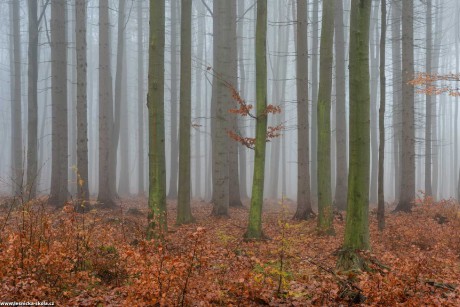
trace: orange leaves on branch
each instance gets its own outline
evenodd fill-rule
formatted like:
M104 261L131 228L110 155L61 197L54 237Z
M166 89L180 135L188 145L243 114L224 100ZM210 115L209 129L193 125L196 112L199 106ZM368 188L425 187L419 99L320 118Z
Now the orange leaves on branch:
M239 134L231 130L227 131L228 136L232 139L251 149L254 149L255 145L255 138L245 137L243 137Z
M451 96L460 96L460 92L459 88L448 85L438 85L434 83L441 82L460 82L460 74L454 74L452 73L443 75L437 74L417 73L412 81L408 83L412 85L417 88L416 92L420 94L431 95L439 95L447 92Z

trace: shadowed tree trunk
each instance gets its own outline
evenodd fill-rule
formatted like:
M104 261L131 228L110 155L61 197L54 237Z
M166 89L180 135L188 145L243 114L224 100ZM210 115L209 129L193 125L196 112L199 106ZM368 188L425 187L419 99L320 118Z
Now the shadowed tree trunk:
M296 63L297 77L296 81L297 99L298 135L298 165L297 188L297 209L293 219L309 219L313 214L311 206L309 155L309 131L308 108L308 17L308 9L307 0L297 0L297 59Z
M343 16L344 12L343 5L343 0L336 0L335 3L335 22L334 20L335 31L336 79L336 153L336 169L337 173L336 178L336 185L334 201L335 207L339 210L346 210L347 178L347 140L346 117L346 107L345 64L345 49L344 26Z
M402 3L402 64L403 68L402 81L402 118L404 119L402 123L402 152L401 169L402 175L400 189L400 198L395 211L411 211L412 203L415 198L415 134L414 101L414 87L408 82L414 78L414 41L413 34L414 4L413 0L404 0Z
M51 0L51 20L50 24L51 38L51 56L52 66L51 70L52 88L52 164L51 187L49 203L54 206L58 207L63 206L68 197L68 133L67 110L67 68L66 17L67 5L65 1Z
M327 234L334 234L333 224L333 217L331 183L331 134L330 124L331 104L332 73L333 57L334 16L334 3L331 1L323 1L320 58L320 79L318 95L317 115L318 117L318 146L317 150L318 166L317 174L318 186L318 228L320 232Z
M370 112L369 67L369 31L371 7L371 0L352 0L351 10L350 33L349 74L349 91L350 111L349 134L350 142L349 157L350 155L346 224L343 248L339 255L337 266L341 270L364 269L364 262L357 253L358 250L369 250L369 224L368 219L369 197L370 147Z
M245 239L259 239L263 238L262 225L262 215L265 165L266 134L267 128L267 114L265 113L267 105L267 64L266 51L267 29L267 0L257 0L257 7L256 32L255 50L256 66L256 131L255 150L254 171L253 178L252 195L250 207L248 228L245 234Z
M138 114L137 118L138 122L138 192L139 196L144 196L144 109L146 104L144 90L144 67L143 36L143 30L142 1L138 1L137 6L137 51L138 63L137 61L138 69L138 89Z
M318 166L317 156L318 134L317 112L318 96L318 65L319 53L318 49L319 35L319 0L313 0L312 21L312 51L311 49L312 57L312 92L311 97L312 101L311 118L311 129L310 133L311 137L311 144L310 148L311 156L311 170L310 174L311 178L311 182L312 202L317 204L318 200L318 184L317 180Z
M191 56L192 58L191 50L192 46L191 39L192 17L192 0L182 0L181 9L181 52L180 81L180 106L179 157L179 177L177 217L176 222L178 225L190 223L194 221L191 211L190 203L191 187L191 144L190 140L191 136L191 114L192 110L191 105Z
M432 196L432 154L431 156L432 150L431 120L432 114L431 115L432 107L432 95L426 94L425 98L426 103L425 106L426 125L425 134L425 195L428 197ZM426 67L425 69L427 74L432 74L432 48L433 50L432 41L432 0L427 0L426 3L427 7L426 12Z
M149 75L148 98L149 120L149 209L150 207L148 237L163 237L167 232L166 192L165 150L164 105L164 73L165 43L165 0L152 0L150 3L150 33L149 56Z
M13 189L13 194L17 196L23 194L23 180L24 172L22 156L22 130L21 115L22 111L21 90L21 57L20 34L20 28L19 1L12 1L10 4L10 10L11 35L12 41L10 46L11 79L12 86L11 99L11 138L12 142L11 149L12 185Z
M75 14L76 26L75 31L76 35L77 87L77 169L78 173L77 188L77 196L80 201L89 201L88 150L87 119L87 57L86 28L86 0L75 0Z
M99 176L98 201L105 207L111 207L115 206L114 196L115 192L111 183L111 173L110 168L114 166L111 164L113 157L116 153L112 153L113 123L113 108L112 85L112 79L110 61L110 28L108 0L101 0L99 3L99 92Z

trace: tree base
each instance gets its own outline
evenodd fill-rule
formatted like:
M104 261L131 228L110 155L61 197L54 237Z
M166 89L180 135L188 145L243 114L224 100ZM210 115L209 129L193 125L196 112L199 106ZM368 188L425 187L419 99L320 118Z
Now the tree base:
M196 222L196 220L193 216L189 215L191 216L181 218L176 220L176 226L184 225L188 224L192 224Z
M317 216L316 215L311 208L309 209L297 209L296 212L293 217L293 220L300 220L298 221L305 220L313 219Z
M266 241L270 240L270 237L266 236L263 231L260 234L252 233L248 231L247 230L243 236L245 242L260 241Z
M341 271L369 271L369 267L366 260L360 255L358 250L343 249L338 252L337 270L338 269Z

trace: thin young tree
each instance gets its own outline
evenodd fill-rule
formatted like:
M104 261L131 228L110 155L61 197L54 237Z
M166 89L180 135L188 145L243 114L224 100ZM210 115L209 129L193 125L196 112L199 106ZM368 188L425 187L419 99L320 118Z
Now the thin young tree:
M296 49L297 57L296 65L297 75L296 83L297 97L298 137L298 152L297 209L293 219L309 219L313 214L311 203L310 181L309 148L309 132L308 87L308 9L307 0L297 0L297 51Z
M181 9L181 52L180 81L180 105L179 136L179 177L177 217L176 222L178 225L193 222L190 203L191 187L191 116L192 109L191 106L191 78L192 70L191 66L192 46L191 40L192 16L192 0L182 0Z
M334 18L334 5L333 1L323 1L321 37L320 54L320 80L319 84L317 112L318 120L318 144L317 148L318 168L317 172L318 188L318 229L322 234L334 234L333 223L333 216L331 184L331 130L330 125L331 103L332 76L333 54Z
M381 20L380 55L380 97L379 120L379 148L378 183L378 208L377 212L378 220L378 226L379 230L383 230L385 226L385 222L384 189L384 174L385 134L384 125L386 101L386 76L385 72L386 60L385 56L386 40L386 25L387 11L386 0L381 0Z
M145 155L144 150L144 109L146 102L145 103L144 86L144 71L143 32L143 17L142 13L143 5L142 7L143 2L138 0L137 7L137 51L138 63L137 61L138 71L138 112L137 116L138 126L138 190L139 197L144 195L144 159Z
M165 139L164 116L164 84L165 32L165 0L152 0L150 3L150 32L149 55L148 80L148 93L149 129L149 206L150 210L149 217L148 237L163 237L167 231L166 208L166 181L165 158Z
M371 5L371 0L352 0L351 8L350 31L349 74L349 93L350 109L349 136L350 142L349 155L350 159L349 165L347 209L344 244L339 256L337 266L344 270L364 268L364 263L357 253L358 250L369 250L369 224L368 219L369 197L370 155L370 117L369 62L369 32Z
M425 100L425 116L426 120L425 139L426 144L425 145L425 195L428 197L432 196L433 193L432 188L432 124L432 95L426 93ZM432 73L432 51L433 47L432 32L432 0L427 0L426 3L427 7L426 12L426 71L427 75ZM457 56L458 59L458 53Z
M267 102L267 63L266 50L267 28L267 0L257 0L256 36L255 45L256 69L256 131L255 150L254 171L253 178L252 195L250 207L248 228L245 234L245 239L259 239L263 238L262 225L262 215L265 163L266 138L267 126L267 116L266 112Z

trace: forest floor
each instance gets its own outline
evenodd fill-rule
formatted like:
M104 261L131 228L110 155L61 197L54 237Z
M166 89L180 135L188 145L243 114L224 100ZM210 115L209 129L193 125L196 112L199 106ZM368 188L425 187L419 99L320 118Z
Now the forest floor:
M145 240L147 205L146 198L123 200L115 211L96 208L85 214L75 213L72 206L68 205L59 210L47 207L41 199L11 209L12 200L4 199L0 201L0 301L45 301L67 306L270 306L304 306L313 305L330 306L352 304L392 306L398 304L413 306L430 305L460 306L460 206L450 201L433 204L427 202L417 204L411 214L400 213L386 215L386 230L378 233L375 211L370 214L371 241L372 251L361 255L367 259L371 270L365 273L336 271L335 266L343 238L345 214L336 214L334 224L336 236L319 236L316 231L316 220L299 222L291 220L295 204L287 200L282 204L268 201L263 219L263 230L270 239L260 242L244 242L243 237L247 223L248 210L231 208L229 219L211 217L211 205L201 202L194 202L192 208L196 223L179 227L174 226L176 210L173 202L168 204L169 230L165 242Z

